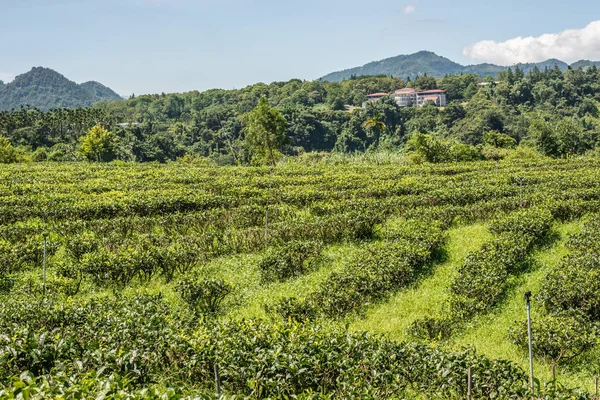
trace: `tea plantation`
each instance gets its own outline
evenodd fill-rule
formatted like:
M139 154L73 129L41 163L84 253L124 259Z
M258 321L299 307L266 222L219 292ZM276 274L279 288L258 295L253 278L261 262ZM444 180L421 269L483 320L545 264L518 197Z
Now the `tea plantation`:
M472 371L472 399L593 399L595 378L600 372L600 179L600 159L580 159L483 162L413 166L361 164L307 165L293 160L276 167L219 167L181 163L159 164L14 164L0 167L0 399L185 399L189 398L378 399L461 399L467 397L467 370ZM529 388L524 292L532 291L536 383L534 392ZM43 279L45 238L47 273Z

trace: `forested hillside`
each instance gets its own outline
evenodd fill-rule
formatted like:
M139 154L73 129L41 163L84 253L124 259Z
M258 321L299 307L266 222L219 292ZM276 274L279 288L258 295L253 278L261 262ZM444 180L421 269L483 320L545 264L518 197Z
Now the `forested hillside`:
M368 63L361 66L330 73L320 79L328 81L341 81L355 76L376 75L384 75L398 77L405 79L415 79L420 76L428 75L438 78L454 74L475 74L481 77L494 76L503 71L507 71L509 67L490 64L480 64L464 66L429 51L422 51L409 55L402 55ZM555 58L538 63L523 63L515 65L511 68L518 67L526 73L536 68L542 70L557 66L563 72L570 68L568 64ZM586 60L582 60L570 65L574 68L594 66L600 66L600 62L594 62Z
M73 108L88 107L99 101L106 101L122 99L112 90L97 82L92 81L80 84L71 81L55 71L47 68L35 67L30 71L16 77L14 81L7 84L0 84L0 110L9 110L27 105L44 110L56 108Z
M35 159L76 160L81 137L94 125L101 124L115 135L109 159L137 161L166 161L185 156L208 157L221 164L242 164L250 162L252 157L246 138L245 116L254 109L262 96L285 118L286 124L283 154L294 155L313 151L360 152L380 150L410 150L418 152L424 160L434 162L502 158L506 150L519 145L533 147L545 155L556 157L585 153L595 148L600 130L598 103L600 99L600 71L594 66L561 72L559 68L533 69L527 74L519 68L500 73L497 78L483 82L474 74L450 75L442 78L422 77L410 82L390 77L363 77L337 82L291 80L287 82L261 83L237 90L214 90L176 94L146 95L118 101L100 103L91 108L45 112L29 109L0 113L0 136L5 137L13 148L25 153L35 151ZM441 109L430 104L420 108L399 108L390 97L362 106L368 93L393 91L406 86L424 89L442 88L448 92L449 104Z

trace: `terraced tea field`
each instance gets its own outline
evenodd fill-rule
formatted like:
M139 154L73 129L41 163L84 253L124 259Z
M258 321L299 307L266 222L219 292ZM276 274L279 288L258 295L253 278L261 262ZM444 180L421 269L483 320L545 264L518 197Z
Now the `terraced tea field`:
M87 398L103 392L106 398L215 398L215 369L223 396L260 398L465 398L467 367L473 370L473 398L591 398L600 365L596 336L600 298L600 219L600 159L406 166L384 165L302 165L292 161L274 168L218 167L184 164L35 164L0 166L0 389L0 398ZM522 323L524 312L523 292L533 290L533 320L537 321L536 372L540 381L533 396L529 391ZM47 279L43 285L43 237L47 243ZM558 384L550 383L552 364L556 364Z

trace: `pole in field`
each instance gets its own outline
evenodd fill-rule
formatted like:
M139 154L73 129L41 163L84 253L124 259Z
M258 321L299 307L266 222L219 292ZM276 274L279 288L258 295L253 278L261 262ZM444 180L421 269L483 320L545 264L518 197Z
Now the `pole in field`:
M527 313L528 335L529 356L530 378L530 386L532 393L534 390L534 379L533 362L532 339L531 311L530 299L531 297L531 292L527 291L524 296L526 303Z
M44 297L46 294L46 281L47 261L47 238L48 234L47 233L43 233L43 293Z
M472 372L471 367L468 368L467 381L467 400L471 400L472 398Z
M269 186L268 197L265 214L265 247L267 246L268 240L268 221L269 209L269 205L271 194L272 178L273 170L271 167L270 172L270 181Z
M220 395L221 393L220 381L220 377L217 363L215 361L214 368L214 375L215 379L216 391L217 395Z

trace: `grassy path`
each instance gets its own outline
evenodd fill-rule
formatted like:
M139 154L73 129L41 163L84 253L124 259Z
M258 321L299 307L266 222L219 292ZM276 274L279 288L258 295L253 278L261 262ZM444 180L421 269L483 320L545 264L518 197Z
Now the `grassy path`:
M474 346L478 352L492 358L502 358L512 360L528 371L528 359L526 353L508 341L507 335L509 329L516 321L525 319L525 309L523 294L529 290L534 294L534 299L532 303L532 319L538 315L541 305L535 302L535 294L538 293L547 273L561 262L562 258L569 253L566 245L570 235L578 232L582 228L582 223L578 221L557 226L557 230L561 238L549 247L538 250L534 255L536 263L532 271L522 275L515 283L515 287L509 293L505 302L495 311L477 319L463 329L460 335L456 337L453 346ZM581 387L589 390L593 390L593 376L584 372L574 372L559 368L557 372L558 381L569 386ZM535 366L535 375L543 382L551 381L551 365L536 359Z
M406 328L414 321L425 316L433 316L438 314L442 311L442 307L449 295L449 286L456 275L457 271L467 254L479 248L491 235L482 223L450 229L448 233L448 241L446 247L448 254L448 259L437 266L431 275L427 276L409 288L398 293L385 303L376 305L367 311L365 318L358 319L351 325L351 329L388 334L392 338L402 340L406 339Z
M314 292L322 282L326 280L332 272L342 269L347 263L351 256L359 250L359 246L347 244L328 246L324 251L324 256L320 268L312 272L286 282L265 284L261 283L261 276L257 264L260 259L260 255L232 257L211 266L212 271L211 275L220 277L235 287L234 303L229 306L230 311L226 318L260 318L267 317L263 306L267 304L271 305L284 297L295 297L302 300L310 293Z

